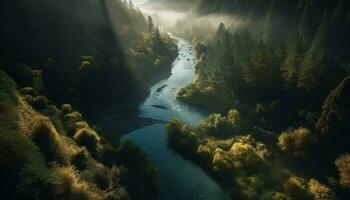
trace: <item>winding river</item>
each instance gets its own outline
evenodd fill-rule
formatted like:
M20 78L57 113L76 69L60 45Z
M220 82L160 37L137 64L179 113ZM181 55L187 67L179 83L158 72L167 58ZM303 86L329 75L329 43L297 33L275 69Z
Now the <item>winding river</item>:
M168 149L166 139L165 123L158 123L131 132L123 136L121 140L131 140L140 146L143 150L147 152L151 161L159 171L156 178L160 200L225 200L224 193L218 184L213 181L203 170L189 161L185 160L178 154ZM196 56L193 50L190 42L184 39L175 37L178 41L177 43L179 51L179 55L173 63L171 76L167 79L155 84L151 89L149 96L139 108L140 111L139 116L145 118L149 118L162 121L167 121L173 118L178 118L191 125L195 125L205 116L205 112L182 103L176 100L175 94L181 88L191 83L195 78L195 70Z

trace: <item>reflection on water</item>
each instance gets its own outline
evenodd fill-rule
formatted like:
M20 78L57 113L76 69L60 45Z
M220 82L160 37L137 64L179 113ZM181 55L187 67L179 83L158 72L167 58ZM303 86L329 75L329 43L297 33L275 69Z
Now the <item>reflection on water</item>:
M224 194L220 187L205 173L197 166L190 162L185 160L179 155L171 151L167 148L165 124L155 124L151 126L142 128L125 135L121 140L132 140L146 151L149 155L150 159L158 169L157 184L159 191L159 198L162 200L224 200ZM192 50L191 43L178 37L179 57L173 62L172 74L168 79L160 82L151 88L150 96L140 107L140 116L143 117L166 121L175 117L180 119L192 125L196 123L205 116L205 112L191 107L176 100L175 94L181 88L191 83L195 78L195 72L194 63L196 60L196 55Z

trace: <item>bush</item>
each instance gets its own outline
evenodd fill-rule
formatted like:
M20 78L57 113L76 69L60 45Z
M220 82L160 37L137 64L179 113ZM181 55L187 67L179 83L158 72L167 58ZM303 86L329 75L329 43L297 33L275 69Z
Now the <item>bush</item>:
M63 123L63 127L68 136L72 137L73 136L74 136L77 130L83 128L87 128L89 127L85 121L84 123L82 116L79 112L75 111L74 112L67 114L63 115L62 119Z
M30 133L31 133L30 137L31 137L33 141L37 144L44 156L46 160L46 161L51 162L53 161L61 163L65 163L67 162L67 158L62 147L62 143L56 130L49 119L44 117L38 116L33 122Z
M55 192L58 199L73 200L103 200L105 195L106 195L103 191L99 190L96 186L92 184L82 180L81 179L77 171L72 167L56 167L54 170L54 179L53 183Z
M340 182L340 184L344 187L346 187L350 189L350 154L340 156L337 160L336 158L335 164L339 172Z
M20 94L26 96L24 95L29 95L34 97L39 95L38 94L32 87L25 87L20 89Z
M213 114L209 116L202 121L201 122L198 127L198 132L211 136L222 137L224 137L232 135L232 129L233 127L229 120L225 117L220 114Z
M307 183L303 178L292 176L285 182L284 187L285 192L294 199L298 199L302 200L307 199L311 199L311 196L307 190Z
M32 102L29 102L33 108L39 111L41 111L47 108L48 106L49 101L48 100L45 96L36 96L38 97L34 97Z
M68 114L73 112L73 110L70 104L63 104L61 108L62 113L64 114Z
M95 162L91 162L90 166L85 170L82 173L82 178L87 181L96 184L100 189L105 190L106 190L112 186L112 175L110 169L103 165L99 163Z
M300 127L300 128L293 130L291 130L284 132L279 136L278 141L278 145L281 149L281 150L286 152L289 154L296 156L305 155L315 142L316 139L312 135L310 130L306 128Z
M0 101L0 128L1 132L0 137L0 191L2 199L38 199L39 196L43 199L50 199L49 195L46 190L46 186L50 183L50 172L45 165L45 161L37 146L23 133L18 125L17 111L16 107L11 104Z
M71 163L79 170L85 170L87 166L88 162L89 154L86 148L80 148L78 152L71 157Z
M235 109L231 109L228 113L227 118L230 123L234 125L238 124L240 120L240 115L239 111Z
M314 200L335 200L337 199L333 190L332 190L328 187L320 183L316 180L315 179L311 179L308 183L308 190L312 195Z
M88 151L94 155L98 152L98 149L100 145L100 140L101 140L97 133L93 130L89 128L83 128L79 130L78 130L74 136L74 139L77 143L78 144L86 147Z
M166 128L168 136L168 145L172 148L173 148L177 151L185 153L188 155L193 153L197 150L198 140L197 136L189 127L178 120L174 119L172 119L167 123Z

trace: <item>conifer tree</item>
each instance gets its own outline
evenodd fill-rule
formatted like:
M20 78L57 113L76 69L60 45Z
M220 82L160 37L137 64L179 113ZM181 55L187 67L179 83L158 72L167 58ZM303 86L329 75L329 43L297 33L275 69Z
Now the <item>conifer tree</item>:
M148 24L149 32L152 33L153 33L153 32L155 28L153 21L153 19L150 15L148 18Z
M282 73L286 88L291 89L296 88L297 84L299 70L304 58L304 53L302 39L297 33L297 35L294 39L292 46L289 51L288 50L287 56L281 68Z
M298 81L298 88L305 90L310 93L316 92L317 88L323 80L321 79L325 78L326 73L327 69L327 59L326 46L327 28L328 24L327 17L327 11L325 14L321 22L316 35L313 41L312 45L307 54L301 66Z
M252 88L254 93L258 94L263 99L267 98L271 98L277 93L281 83L280 71L280 67L278 64L278 60L275 52L271 50L266 46L265 42L261 38L261 40L257 48L246 65L244 69L244 77L248 85Z

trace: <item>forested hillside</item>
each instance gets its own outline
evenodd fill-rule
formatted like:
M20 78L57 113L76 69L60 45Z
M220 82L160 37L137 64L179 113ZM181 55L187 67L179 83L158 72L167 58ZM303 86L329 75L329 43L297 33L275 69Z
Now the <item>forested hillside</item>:
M149 163L146 153L131 142L117 143L119 135L113 136L113 141L96 126L89 123L82 113L96 112L103 107L125 105L125 103L136 105L146 96L149 86L170 72L170 65L176 55L176 44L167 34L160 32L154 23L129 1L111 0L22 0L16 1L6 0L1 2L0 11L0 172L1 179L0 186L1 199L43 199L85 200L155 199L157 194L155 186L155 168Z
M348 161L350 146L348 135L350 118L348 105L350 96L349 86L350 60L349 54L350 48L350 3L342 0L332 1L303 0L277 1L233 1L203 0L191 17L201 22L187 27L189 17L178 21L177 28L179 33L192 38L199 60L196 66L197 78L195 82L177 93L177 98L182 101L220 113L210 115L196 127L192 128L176 120L168 122L169 146L200 164L213 175L229 192L233 199L345 199L349 194L348 182L350 165ZM218 29L209 36L202 33L205 29L208 34L211 27L204 22L214 16L225 16L232 19L218 25ZM187 30L178 30L184 26ZM198 35L196 30L202 30Z
M154 183L154 169L148 162L145 153L132 143L126 142L117 146L107 142L100 133L87 123L82 115L68 104L64 104L59 108L53 103L37 93L34 89L29 87L23 88L19 91L15 82L2 71L0 71L0 153L0 172L1 176L0 191L3 199L44 199L65 199L69 200L86 199L93 200L116 199L154 199L156 194Z
M97 0L90 0L82 2L78 0L68 1L46 1L36 0L24 1L3 1L1 8L1 59L5 70L17 81L20 86L29 86L33 78L32 69L36 70L43 79L41 89L50 97L58 102L70 102L84 108L99 104L105 104L109 102L122 101L143 97L147 91L144 85L148 86L159 77L150 77L153 72L170 72L169 65L176 54L176 48L170 39L166 37L159 42L156 38L156 31L148 29L148 24L141 12L128 1L112 0L101 1ZM131 60L137 60L141 59L148 62L144 66L134 65L126 60L130 60L127 52L129 48L138 48L139 57ZM148 69L144 77L137 77L134 73L139 67ZM130 90L139 91L131 94ZM144 50L154 44L149 50Z

